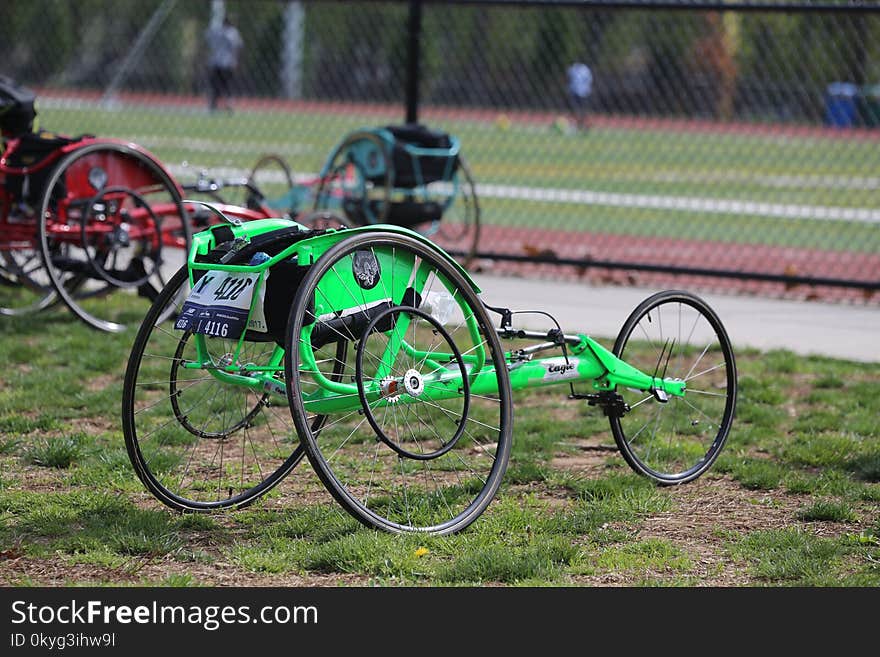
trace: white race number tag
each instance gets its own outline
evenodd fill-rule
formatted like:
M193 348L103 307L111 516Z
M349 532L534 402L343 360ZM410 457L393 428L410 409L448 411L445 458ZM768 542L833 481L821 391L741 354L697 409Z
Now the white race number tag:
M186 300L175 324L175 328L218 337L237 339L245 329L264 333L268 331L264 312L265 280L268 276L268 272L225 272L208 270L197 282ZM254 291L259 286L259 290L254 311L250 313L251 306L254 299Z

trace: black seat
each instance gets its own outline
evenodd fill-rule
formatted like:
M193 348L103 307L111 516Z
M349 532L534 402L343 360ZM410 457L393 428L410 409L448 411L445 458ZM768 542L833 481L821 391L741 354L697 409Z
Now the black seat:
M9 77L0 76L0 131L5 135L14 137L31 131L37 113L35 106L35 94L30 90L21 86Z
M411 188L440 181L450 180L458 165L458 155L451 152L453 145L448 133L432 130L421 124L403 124L384 127L395 139L391 154L394 170L394 187ZM438 150L438 154L416 154L407 149L408 145L420 148Z
M27 175L7 174L4 187L12 197L33 206L41 200L43 191L56 164L41 167L40 165L63 147L69 144L81 140L83 136L74 138L47 132L25 133L17 136L5 154L7 167L18 169L25 168L35 170ZM53 197L64 195L65 184L62 179L54 189Z

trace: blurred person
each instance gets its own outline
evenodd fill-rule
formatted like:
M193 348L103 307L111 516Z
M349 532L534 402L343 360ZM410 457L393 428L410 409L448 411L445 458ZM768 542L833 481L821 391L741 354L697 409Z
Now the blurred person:
M576 130L588 130L587 117L587 101L592 92L593 74L589 66L582 62L574 62L567 69L567 81L568 98Z
M209 27L205 33L205 39L208 49L208 62L209 106L211 111L222 109L232 112L230 101L232 83L237 66L240 51L243 46L243 40L231 17L225 16L221 25Z

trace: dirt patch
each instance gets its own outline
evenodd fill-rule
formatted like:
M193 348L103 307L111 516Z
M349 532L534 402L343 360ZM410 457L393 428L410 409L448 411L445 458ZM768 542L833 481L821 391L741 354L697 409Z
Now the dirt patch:
M115 585L135 585L145 582L161 582L176 576L190 576L198 585L240 587L254 586L267 587L363 586L369 582L369 577L336 573L332 575L287 573L279 574L262 574L245 571L228 561L218 560L211 564L197 564L176 561L172 558L152 559L148 558L131 560L119 568L110 568L88 564L76 564L61 560L50 560L22 557L0 560L0 585L12 586L24 581L35 585L55 587L75 585L79 586L98 585L111 582Z
M121 382L118 375L114 373L115 374L105 374L88 380L85 386L87 391L94 392L98 392L103 390L113 384L120 384Z

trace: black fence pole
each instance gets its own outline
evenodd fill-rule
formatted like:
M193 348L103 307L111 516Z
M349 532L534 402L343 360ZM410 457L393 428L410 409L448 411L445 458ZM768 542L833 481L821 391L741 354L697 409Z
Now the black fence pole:
M407 65L406 82L406 123L418 123L418 105L419 99L418 95L420 72L420 49L422 6L421 0L410 0L409 5Z

